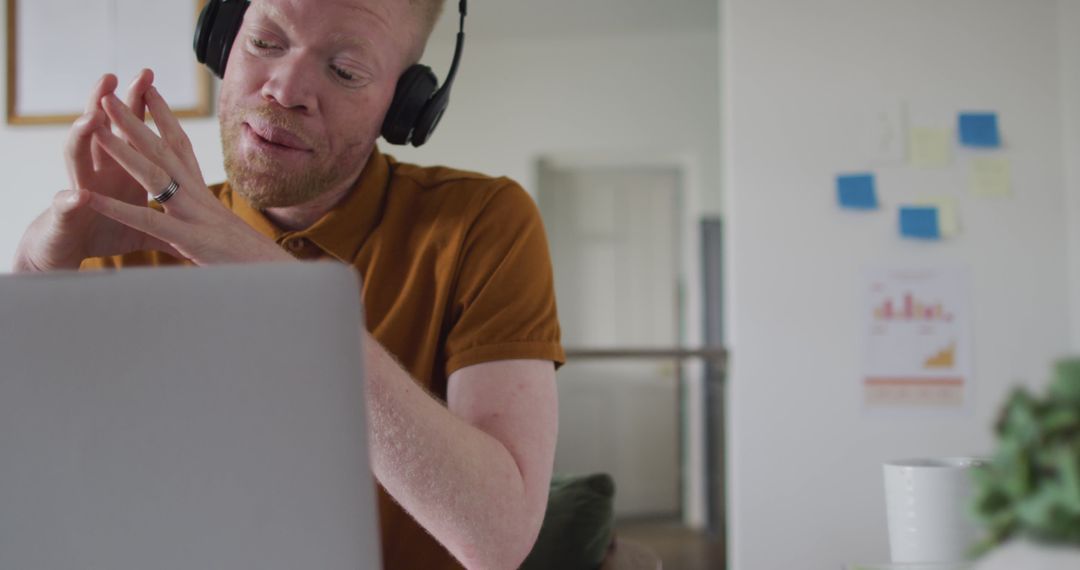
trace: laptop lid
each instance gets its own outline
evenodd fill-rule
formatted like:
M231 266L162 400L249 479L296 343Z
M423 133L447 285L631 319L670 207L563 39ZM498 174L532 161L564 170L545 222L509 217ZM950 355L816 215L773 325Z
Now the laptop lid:
M360 343L362 322L358 279L353 269L335 264L296 263L202 268L137 269L87 274L0 275L0 568L25 570L358 569L380 568L375 488L369 464Z

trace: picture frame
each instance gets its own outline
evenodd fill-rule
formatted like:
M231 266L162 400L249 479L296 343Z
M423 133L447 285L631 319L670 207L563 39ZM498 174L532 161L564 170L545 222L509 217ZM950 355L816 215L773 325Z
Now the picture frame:
M209 71L197 62L192 49L192 39L197 19L205 0L5 0L7 36L7 89L6 122L11 125L69 124L84 112L87 95L100 76L107 72L116 73L120 82L119 95L141 68L148 67L155 71L155 85L179 118L208 117L211 113L211 77Z

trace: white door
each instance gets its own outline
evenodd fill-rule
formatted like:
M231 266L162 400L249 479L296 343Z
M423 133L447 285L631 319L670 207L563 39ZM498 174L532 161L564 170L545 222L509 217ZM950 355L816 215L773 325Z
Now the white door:
M647 167L559 167L541 166L539 201L549 235L564 344L568 349L669 349L680 345L679 252L680 173L677 168ZM675 361L611 360L600 362L569 362L559 374L560 410L560 437L555 460L556 473L609 472L616 480L616 514L621 517L679 516L680 510L680 466L681 456L678 372Z

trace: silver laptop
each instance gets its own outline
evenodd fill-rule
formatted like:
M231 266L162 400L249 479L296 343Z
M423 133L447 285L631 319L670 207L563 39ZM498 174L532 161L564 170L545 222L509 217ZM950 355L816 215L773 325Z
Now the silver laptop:
M7 570L336 570L380 568L375 488L369 465L360 344L361 311L358 279L352 269L337 264L293 264L205 268L135 269L101 274L0 275L0 569Z

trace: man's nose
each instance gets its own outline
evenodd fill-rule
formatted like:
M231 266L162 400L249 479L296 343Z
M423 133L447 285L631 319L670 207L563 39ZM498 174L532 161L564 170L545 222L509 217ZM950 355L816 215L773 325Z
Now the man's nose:
M262 88L261 93L264 100L276 103L285 108L310 113L317 109L317 93L316 89L318 80L315 71L318 65L304 57L297 56L280 59Z

